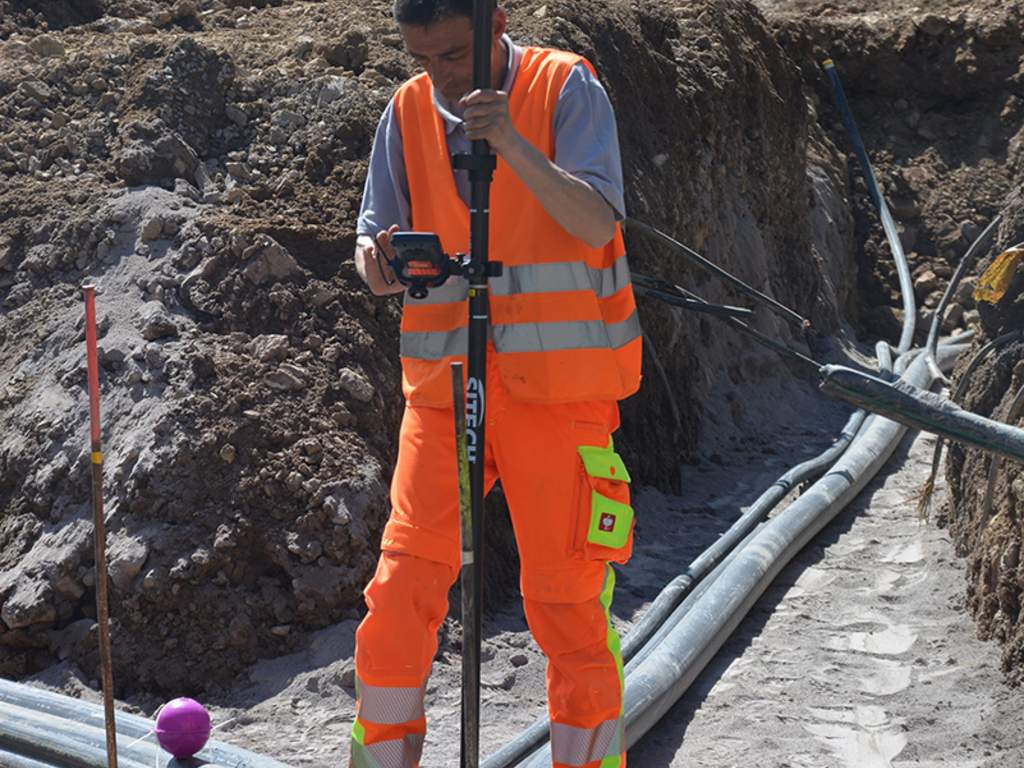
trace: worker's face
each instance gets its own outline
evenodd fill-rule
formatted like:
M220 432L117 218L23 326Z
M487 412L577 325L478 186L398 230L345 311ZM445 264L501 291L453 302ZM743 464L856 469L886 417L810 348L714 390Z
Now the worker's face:
M471 18L464 16L453 16L425 26L406 24L400 24L399 28L407 51L419 65L425 69L435 88L441 92L447 100L454 103L473 89L473 27ZM507 29L507 17L505 11L499 8L494 11L492 22L492 76L497 78L503 58L503 50L499 40Z

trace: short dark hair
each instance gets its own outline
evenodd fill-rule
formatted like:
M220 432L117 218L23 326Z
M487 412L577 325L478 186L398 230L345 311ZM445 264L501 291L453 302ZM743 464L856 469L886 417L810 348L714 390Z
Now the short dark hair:
M473 17L474 0L395 0L393 10L394 18L398 23L425 26L451 17L460 16Z

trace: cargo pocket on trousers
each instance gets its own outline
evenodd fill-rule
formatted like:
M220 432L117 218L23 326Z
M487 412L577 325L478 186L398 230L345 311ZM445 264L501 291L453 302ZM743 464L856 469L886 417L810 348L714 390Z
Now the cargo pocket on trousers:
M579 446L577 450L581 459L582 473L576 541L583 544L576 548L586 559L625 563L632 553L634 513L630 505L629 474L620 456L615 451L610 437L608 447Z

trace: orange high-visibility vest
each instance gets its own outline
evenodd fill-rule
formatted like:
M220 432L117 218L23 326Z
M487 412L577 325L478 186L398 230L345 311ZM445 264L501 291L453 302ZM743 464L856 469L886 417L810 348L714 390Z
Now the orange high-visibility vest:
M641 362L641 333L620 226L609 243L594 249L562 229L509 166L499 158L491 190L490 259L503 262L503 275L489 280L492 338L502 379L511 396L542 403L623 399L639 389ZM432 84L426 73L407 81L397 92L393 103L401 134L410 195L412 230L437 233L448 255L469 252L470 211L458 194L447 146L444 122L434 106ZM445 406L452 404L451 361L466 360L468 341L468 281L457 277L419 301L405 294L401 333L403 392L410 405ZM556 152L553 120L558 97L573 66L586 60L569 53L526 47L509 100L513 125L528 142L553 160Z

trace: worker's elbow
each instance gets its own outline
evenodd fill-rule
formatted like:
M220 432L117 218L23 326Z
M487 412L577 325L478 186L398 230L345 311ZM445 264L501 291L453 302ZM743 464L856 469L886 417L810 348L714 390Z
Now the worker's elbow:
M587 245L591 248L596 249L604 248L613 238L615 234L615 222L612 220L606 224L604 222L600 226L591 228L582 238Z

